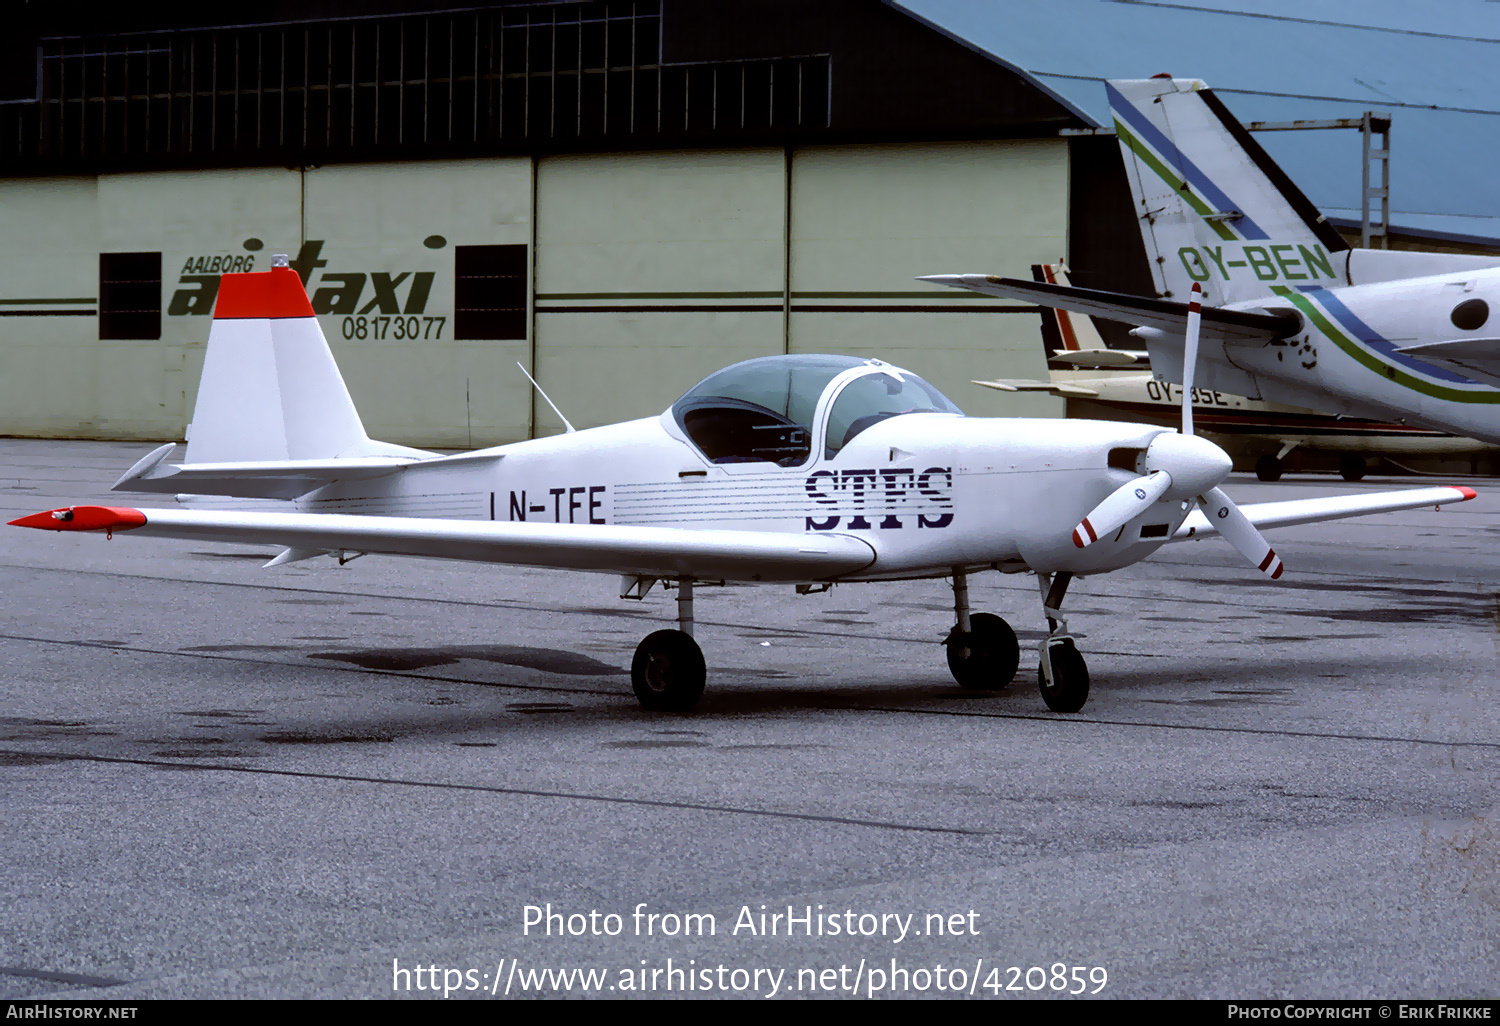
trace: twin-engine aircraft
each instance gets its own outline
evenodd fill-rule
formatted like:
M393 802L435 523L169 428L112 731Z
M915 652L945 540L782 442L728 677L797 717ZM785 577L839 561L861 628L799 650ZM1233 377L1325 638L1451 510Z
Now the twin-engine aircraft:
M1466 457L1494 449L1485 443L1416 425L1340 415L1198 387L1194 396L1195 421L1202 433L1235 457L1254 457L1257 477L1266 482L1281 479L1287 457L1294 452L1339 453L1338 470L1347 481L1360 481L1368 470L1367 457ZM1107 348L1091 318L1055 307L1042 309L1042 341L1049 367L1048 380L1002 379L975 382L1000 391L1044 391L1066 398L1068 417L1126 421L1169 426L1177 421L1181 392L1152 373L1147 352ZM1059 263L1032 266L1033 281L1069 286L1067 267Z
M1263 400L1325 410L1343 416L1420 424L1495 444L1500 443L1500 319L1500 260L1486 256L1352 249L1200 80L1161 77L1107 83L1116 128L1158 297L1149 298L983 274L939 275L924 280L1136 324L1157 375L1181 384L1189 288L1199 283L1205 300L1198 386Z
M1020 655L1016 634L1000 616L970 611L967 578L982 570L1036 573L1050 630L1040 647L1039 686L1049 709L1074 713L1086 703L1090 677L1060 611L1071 579L1130 566L1168 542L1220 534L1265 574L1278 578L1283 567L1257 529L1461 501L1475 492L1447 487L1236 506L1220 488L1231 462L1219 447L1192 435L1189 407L1182 434L1160 427L1066 420L970 418L919 376L877 360L825 355L774 356L742 362L710 375L658 416L448 457L368 439L297 275L279 255L268 272L223 275L185 460L167 463L175 444L163 445L133 466L114 486L118 490L289 500L291 512L241 512L74 506L12 520L14 526L282 546L268 567L320 555L385 553L619 574L622 597L642 597L657 581L677 587L677 628L653 632L638 645L632 664L633 692L647 709L689 710L705 690L705 660L693 634L695 583L720 581L792 584L804 595L842 582L950 578L956 619L946 641L950 672L967 689L1004 689L1016 673Z

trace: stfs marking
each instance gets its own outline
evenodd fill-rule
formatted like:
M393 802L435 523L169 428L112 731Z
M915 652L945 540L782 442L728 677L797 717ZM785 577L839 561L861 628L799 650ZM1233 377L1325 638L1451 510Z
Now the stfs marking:
M916 528L944 528L952 524L952 512L930 513L933 508L952 507L952 472L950 467L933 467L919 473L910 468L819 470L805 480L806 493L816 503L846 509L851 506L857 511L847 517L846 529L901 529L907 526L902 517L914 520ZM846 515L841 513L822 517L807 516L805 523L807 530L830 530L839 526ZM879 520L872 525L871 515Z
M602 496L607 492L607 485L589 486L555 487L547 490L545 500L540 491L532 493L532 501L528 501L527 490L509 492L509 521L526 521L531 514L543 514L536 520L543 520L549 511L555 523L580 523L603 524L608 521L598 513L603 509Z

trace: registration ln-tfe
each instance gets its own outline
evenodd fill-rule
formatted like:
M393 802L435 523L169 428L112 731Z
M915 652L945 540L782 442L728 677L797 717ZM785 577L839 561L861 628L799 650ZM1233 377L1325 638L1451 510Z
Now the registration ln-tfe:
M1036 574L1050 631L1040 646L1039 684L1049 708L1077 712L1088 698L1089 676L1060 610L1073 577L1116 570L1142 560L1168 542L1220 534L1264 573L1277 578L1283 567L1257 529L1462 501L1472 490L1442 487L1236 506L1221 489L1231 460L1212 442L1162 427L1070 420L969 418L922 377L877 360L825 355L775 356L741 362L707 377L658 416L446 457L368 438L295 271L277 256L270 271L223 276L184 461L170 464L171 443L157 448L120 477L116 490L288 500L288 512L157 509L79 505L12 520L14 526L281 546L269 566L322 555L399 554L619 574L622 597L642 597L657 581L677 588L677 628L653 632L636 648L632 668L633 691L647 709L685 710L697 702L705 686L705 659L693 636L694 584L719 581L782 584L807 594L840 582L950 578L956 617L946 640L948 667L964 688L999 689L1011 683L1021 657L1015 631L997 615L969 611L968 578L984 569Z

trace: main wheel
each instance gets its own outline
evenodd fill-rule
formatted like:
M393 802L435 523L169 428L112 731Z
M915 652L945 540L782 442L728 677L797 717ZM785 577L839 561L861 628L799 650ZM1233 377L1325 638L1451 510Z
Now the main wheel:
M697 703L705 688L706 668L702 651L692 637L679 630L665 629L649 634L637 647L632 664L632 679L633 691L644 708L657 711L688 711Z
M1258 479L1265 482L1275 482L1281 478L1283 471L1282 461L1273 455L1265 455L1258 459L1255 466L1255 472Z
M1358 455L1351 454L1343 457L1340 462L1340 474L1344 480L1352 482L1360 481L1366 475L1367 467L1364 458Z
M955 630L946 642L949 668L955 680L961 687L979 690L1001 690L1009 685L1018 668L1020 655L1019 645L1014 631L1003 618L989 613L975 613L970 616L970 630L966 635Z
M1049 650L1052 664L1053 680L1049 687L1045 672L1039 667L1039 687L1045 703L1050 710L1061 713L1074 713L1080 711L1086 702L1089 691L1089 674L1084 660L1071 639L1066 639L1060 643L1050 646Z

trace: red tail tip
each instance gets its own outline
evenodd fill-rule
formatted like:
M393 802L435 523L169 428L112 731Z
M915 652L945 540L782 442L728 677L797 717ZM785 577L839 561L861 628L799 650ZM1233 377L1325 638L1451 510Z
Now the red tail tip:
M287 267L273 267L269 271L228 274L222 276L214 313L216 319L313 317L314 313L297 271Z
M1466 486L1456 486L1456 488L1463 496L1463 500L1469 500L1477 497L1477 492L1473 489Z
M148 521L142 511L132 508L94 506L75 506L42 512L10 521L8 525L58 531L70 531L127 530L142 526Z

